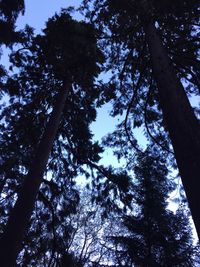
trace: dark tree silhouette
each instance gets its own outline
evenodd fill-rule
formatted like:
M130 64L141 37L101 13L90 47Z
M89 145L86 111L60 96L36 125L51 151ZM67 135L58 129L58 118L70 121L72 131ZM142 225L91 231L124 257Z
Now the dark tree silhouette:
M114 254L118 266L194 266L198 257L190 235L189 223L184 210L179 208L176 216L167 209L166 198L173 185L166 179L167 171L163 157L168 157L173 165L173 153L176 159L197 231L200 237L200 200L198 196L200 151L200 134L199 123L191 106L187 97L198 95L200 86L199 57L199 1L195 0L174 1L140 0L83 0L83 9L91 23L74 21L66 10L49 20L41 35L34 36L33 29L27 26L24 32L15 32L15 22L19 13L24 11L24 1L1 0L0 8L0 43L9 46L16 42L21 41L20 47L10 55L13 75L9 77L5 70L1 67L0 76L7 78L0 81L1 93L9 95L7 106L1 106L0 121L0 151L2 155L0 162L0 213L0 266L7 267L17 264L24 266L35 265L54 266L107 266L106 261L112 264ZM97 165L102 149L97 143L93 143L89 125L96 119L96 107L111 100L113 104L112 116L125 113L125 118L116 131L103 143L115 148L115 152L119 158L124 156L129 161L125 170ZM75 186L75 178L81 175L90 176L92 211L79 209L79 193ZM145 125L147 139L159 149L159 154L142 152L131 130ZM105 68L112 76L109 83L101 87L96 78L100 72L104 57L97 44L97 38L106 55L107 63ZM136 156L133 151L139 153L135 170L138 180L136 184L132 183L128 171L132 170ZM116 233L110 227L119 214L123 214L123 223ZM99 208L102 218L98 220L94 211L95 207ZM104 235L111 236L113 232L115 242L111 243ZM76 221L84 233L79 235L76 230ZM108 227L100 224L107 217ZM98 235L94 230L99 229ZM126 235L119 235L120 231Z
M0 44L10 45L11 44L14 42L19 41L19 33L16 33L15 30L15 23L18 16L21 12L23 14L25 9L24 2L24 0L14 1L16 0L2 0L0 3Z
M134 179L135 189L133 193L134 200L132 204L132 209L128 214L122 215L122 225L127 229L122 236L117 234L113 238L113 242L119 245L115 252L116 254L116 262L117 266L136 266L140 267L145 266L195 266L199 261L197 258L199 253L198 248L194 246L186 207L179 208L175 214L167 208L169 194L172 190L174 186L167 176L168 171L165 165L165 161L160 157L153 154L149 149L142 154L138 155L134 170Z
M75 136L66 136L71 150L76 156L76 160L79 164L88 157L94 160L99 158L95 154L99 149L88 140L91 138L88 127L89 123L96 117L92 105L96 95L94 88L94 81L100 69L96 62L101 62L103 58L96 45L96 40L93 27L83 22L79 23L73 20L67 13L63 12L60 16L57 15L48 21L44 34L33 39L29 52L22 55L16 54L14 60L22 70L21 74L17 77L22 80L12 80L17 86L17 96L27 103L25 107L18 105L18 116L13 109L14 116L20 120L20 116L25 112L27 106L32 107L29 112L35 112L34 105L38 108L35 114L36 120L33 125L40 128L41 126L37 121L37 113L41 113L40 105L48 103L45 118L52 108L52 111L47 122L42 118L43 123L42 135L34 142L35 147L27 150L27 157L33 152L28 168L25 168L23 173L29 172L24 178L24 182L19 191L17 200L12 210L3 234L1 240L1 252L0 260L2 266L14 266L16 258L21 248L23 237L29 221L40 185L41 185L48 160L56 137L58 133L59 126L62 116L69 116L68 124ZM89 115L85 112L87 108L94 112ZM25 143L20 147L26 146L28 136L26 135ZM83 106L83 110L76 111ZM34 121L34 114L32 113L32 120ZM29 127L23 120L25 127ZM61 126L65 120L62 119ZM76 105L76 100L80 105ZM8 129L8 124L4 126ZM90 155L90 150L94 150ZM31 76L30 80L26 79Z
M112 69L114 75L111 80L111 86L105 91L104 100L114 99L114 106L113 115L120 114L127 110L126 118L124 122L126 134L130 135L131 126L128 122L128 116L132 113L134 120L134 127L140 127L144 122L149 136L158 142L166 149L166 127L169 133L175 156L189 204L192 215L198 235L200 236L200 211L199 184L200 140L200 126L186 94L197 94L199 86L199 61L198 57L199 45L198 37L199 23L199 1L189 1L137 1L92 1L85 0L83 4L87 17L97 25L102 35L100 42L107 53L108 62L107 69ZM181 79L187 82L186 91L181 83ZM136 146L133 140L131 145ZM152 136L153 131L157 136ZM147 127L150 122L151 128Z
M12 47L13 44L21 41L22 36L21 33L16 31L15 28L15 23L18 16L21 12L23 14L25 9L24 2L24 0L14 1L16 0L2 0L0 3L0 48L3 44L4 45L8 47ZM4 66L0 64L0 85L2 88L3 81L6 77L7 76L7 72ZM1 58L3 50L1 48L0 53L0 58ZM1 89L0 95L2 94L2 90Z

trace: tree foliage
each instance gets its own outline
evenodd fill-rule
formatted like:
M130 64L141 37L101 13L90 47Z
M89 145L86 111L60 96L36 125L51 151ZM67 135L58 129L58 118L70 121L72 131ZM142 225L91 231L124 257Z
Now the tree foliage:
M24 0L14 1L16 0L2 0L0 3L0 44L10 45L10 44L14 42L19 41L19 32L18 34L15 30L15 23L18 16L21 12L23 14L25 9L24 2Z
M58 97L62 91L66 92L66 98L59 126L56 133L45 171L42 175L28 230L24 237L17 260L17 266L63 266L75 267L132 266L195 266L198 262L198 248L193 245L187 212L183 204L175 214L166 207L169 194L176 186L168 177L167 166L174 167L174 154L168 132L168 120L161 100L160 87L155 74L147 27L154 25L162 44L165 48L164 57L167 53L170 64L177 78L184 83L184 93L193 97L199 93L199 2L195 0L188 1L124 0L110 1L84 0L81 10L85 13L87 22L74 20L65 9L48 20L41 34L35 35L33 29L28 26L20 34L15 32L15 22L19 13L24 11L24 1L2 1L0 3L0 29L7 34L0 34L0 43L8 45L20 40L21 44L14 48L10 57L10 75L2 69L1 91L3 96L9 96L8 103L0 105L0 149L2 156L0 162L1 180L0 191L0 234L3 238L9 220L26 182L28 172L39 169L40 161L34 162L55 106L59 106ZM94 141L90 126L96 119L97 108L107 102L113 102L112 116L122 115L123 119L114 132L104 139L102 145ZM118 159L123 158L127 163L125 168L104 167L98 163L105 147L110 145ZM152 149L141 150L133 131L138 128L142 129ZM82 177L88 179L86 194L82 193L83 189L76 186L76 179ZM102 70L109 72L110 81L104 84L97 79ZM1 239L1 256L9 243ZM193 159L195 154L192 148L189 154ZM185 126L190 127L190 120L185 120ZM198 132L193 139L198 139ZM170 118L177 114L170 114Z
M3 111L2 118L3 119L2 128L11 134L9 135L2 134L2 143L6 143L9 147L8 151L9 155L5 153L2 162L4 173L2 177L4 183L3 190L3 194L7 194L7 185L12 184L14 193L13 194L15 200L17 193L18 198L9 218L3 238L5 239L7 235L15 239L11 232L15 224L22 227L22 223L16 223L17 218L13 219L17 209L20 209L21 216L17 215L19 220L26 217L22 199L27 190L34 196L38 189L34 190L34 185L38 180L38 187L41 183L44 169L41 169L41 174L35 175L40 177L32 177L31 175L40 168L41 163L44 159L39 157L45 151L48 144L49 134L53 131L57 131L47 171L50 171L51 181L55 186L50 186L50 190L56 190L63 201L63 208L66 209L64 200L62 195L65 188L65 183L73 182L73 178L82 172L81 165L89 160L98 161L99 157L98 154L101 150L97 143L93 144L91 140L92 136L89 129L89 124L96 118L95 105L95 99L98 95L98 89L94 84L95 78L100 70L100 65L103 59L103 55L95 45L96 38L92 26L83 22L78 23L71 18L68 13L64 12L59 16L57 15L48 22L43 36L33 37L29 47L17 51L12 57L13 64L19 68L19 73L10 78L5 86L5 90L12 94L10 101L10 105ZM61 126L58 131L54 129L52 115L48 123L47 121L50 113L55 114L54 110L55 102L58 109L60 104L54 99L63 91L68 99L64 104ZM16 149L22 153L16 162L15 169L11 162L14 155L12 151ZM47 198L51 197L51 193L48 197L48 189L44 189ZM9 172L8 167L11 163L13 172ZM53 36L54 31L58 34L54 40ZM80 52L76 57L74 49ZM11 208L10 203L7 202L9 210ZM27 203L30 207L26 209L31 211L31 205ZM7 253L10 253L11 249L7 249ZM16 90L13 92L13 83ZM12 246L8 241L7 239L7 245ZM2 257L7 254L2 252ZM30 180L30 188L27 187ZM48 130L46 135L46 126Z
M199 170L198 163L200 159L200 129L198 120L189 102L188 96L199 94L199 56L199 5L198 1L187 1L174 3L170 1L159 2L155 1L91 1L85 0L83 4L83 11L88 19L94 23L102 34L100 43L107 56L106 70L113 72L106 90L102 94L102 102L113 100L113 116L125 114L125 118L123 123L124 131L134 149L138 150L136 139L132 136L132 132L139 127L143 127L148 139L152 140L160 146L161 150L173 155L172 146L190 207L197 231L200 236L200 216L199 212L200 202L198 195L199 179Z
M163 159L159 156L155 157L149 149L143 154L138 155L134 170L134 182L136 189L133 194L134 198L131 211L127 214L122 215L122 223L127 230L124 235L119 235L113 236L113 242L118 243L118 250L116 250L116 266L195 266L199 249L193 245L193 241L191 237L191 229L189 225L187 210L185 206L179 208L175 214L167 208L169 194L174 187L173 181L170 181L167 177L168 172Z
M126 123L128 129L136 128L142 125L146 125L146 134L150 140L154 135L163 148L169 149L166 140L165 122L160 112L160 106L157 85L153 74L151 61L144 28L145 20L150 19L156 23L156 28L163 43L177 75L183 82L188 96L193 93L194 95L198 94L199 86L198 80L199 74L199 7L198 1L186 1L180 2L164 1L160 2L156 1L89 1L83 1L83 9L87 18L93 22L98 27L101 34L100 44L106 53L107 57L107 61L106 70L112 70L113 75L110 80L110 86L103 92L102 101L113 99L113 115L114 116L127 112L128 116ZM149 11L146 11L143 5L147 5ZM132 123L128 122L131 117Z

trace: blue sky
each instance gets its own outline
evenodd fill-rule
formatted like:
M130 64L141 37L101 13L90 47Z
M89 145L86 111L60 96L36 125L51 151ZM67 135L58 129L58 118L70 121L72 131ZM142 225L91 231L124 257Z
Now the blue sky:
M78 7L81 2L81 0L40 0L42 1L36 0L25 0L25 12L24 16L20 16L17 21L18 28L22 29L23 27L24 29L25 24L28 24L37 30L35 31L38 32L45 26L45 22L57 12L59 12L62 8L66 8L70 6L73 6ZM76 19L81 18L76 16L75 16Z

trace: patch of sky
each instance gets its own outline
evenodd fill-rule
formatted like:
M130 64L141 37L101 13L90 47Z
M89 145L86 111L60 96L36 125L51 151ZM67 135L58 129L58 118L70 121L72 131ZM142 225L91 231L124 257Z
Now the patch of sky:
M95 141L99 141L105 136L109 133L112 133L115 129L116 125L120 122L122 118L120 117L116 117L114 118L109 115L112 108L112 104L105 104L105 105L97 110L97 118L96 120L91 126L92 133L94 134L94 139ZM121 167L121 162L118 161L116 157L113 156L112 149L107 148L103 154L100 163L106 166L110 165L112 162L112 166L119 167Z
M76 8L81 4L81 0L49 0L44 0L40 1L36 0L25 0L25 12L24 16L20 15L17 21L17 29L23 29L25 26L27 24L34 28L36 33L40 33L41 31L45 26L46 21L57 13L58 13L63 9L73 6ZM73 14L74 19L80 20L81 19L81 15L77 13Z

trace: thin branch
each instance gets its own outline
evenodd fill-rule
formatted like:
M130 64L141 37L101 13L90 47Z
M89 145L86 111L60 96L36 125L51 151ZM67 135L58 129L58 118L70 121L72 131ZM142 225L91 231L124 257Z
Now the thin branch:
M164 150L168 152L169 153L174 155L174 153L168 149L163 145L159 143L153 135L152 135L148 126L147 119L147 109L150 96L152 89L152 79L153 81L152 77L151 80L149 88L146 99L144 110L144 117L145 127L147 131L148 134L153 141L154 142Z
M124 122L124 126L125 130L128 140L130 143L138 152L143 153L143 151L142 151L135 145L131 139L131 137L129 133L127 125L128 121L129 114L135 99L137 95L137 94L140 84L142 77L143 72L142 74L141 72L137 83L134 89L133 95L127 109L126 114L125 120Z
M50 267L52 262L54 258L56 247L56 242L57 244L56 238L55 223L55 216L54 209L51 203L45 196L43 193L39 192L39 197L43 202L46 206L48 206L51 211L52 215L52 227L53 239L53 243L52 254L49 262L48 267Z
M192 79L190 79L190 82L197 86L199 90L200 93L200 80L199 82L198 77L196 77L194 72L188 67L187 67L184 65L176 62L177 67L176 68L179 72L181 67L181 69L183 69L187 72L192 76ZM184 71L180 72L183 73L183 72ZM187 75L187 73L184 74Z

